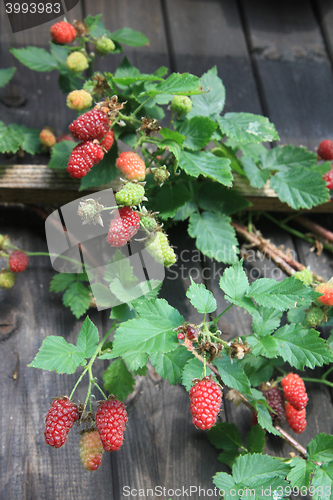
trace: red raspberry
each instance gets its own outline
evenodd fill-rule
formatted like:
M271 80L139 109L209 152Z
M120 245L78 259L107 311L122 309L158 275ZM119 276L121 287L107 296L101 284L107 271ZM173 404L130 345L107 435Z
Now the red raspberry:
M305 429L307 424L306 419L306 410L304 409L300 411L297 411L290 403L286 403L285 411L286 413L286 419L289 425L294 432L298 433L302 433Z
M178 332L177 337L179 340L183 340L185 337L184 333L179 333Z
M74 178L81 178L86 175L89 170L103 158L104 154L103 150L98 143L96 144L91 140L80 143L72 150L67 167L67 172Z
M328 189L331 190L333 189L333 167L332 169L325 174L324 173L323 179L326 181Z
M94 165L98 163L103 159L104 155L104 153L100 145L91 140L89 140L78 144L73 150L73 151L81 153L83 155L87 155L92 161Z
M110 245L114 247L120 247L125 245L137 232L139 228L140 224L140 220L138 214L129 207L124 207L119 209L119 212L115 218L111 221L109 230L107 240Z
M108 133L109 129L109 122L106 114L99 110L94 109L83 114L73 121L69 127L74 137L82 141L88 141L86 140L96 139L100 140Z
M58 44L66 44L72 42L76 37L77 33L74 27L69 23L64 21L60 21L60 22L55 24L51 26L50 31L51 36L54 42Z
M79 453L81 462L85 469L89 471L96 471L101 464L102 460L102 456L104 452L103 446L98 430L94 429L90 429L83 432L79 442Z
M67 397L59 398L54 400L51 407L48 412L46 418L46 425L44 433L46 443L57 448L61 447L66 441L68 433L74 424L79 418L79 412L77 406L73 403L71 403Z
M110 150L114 142L115 136L114 131L111 129L110 129L103 139L100 144L106 151L107 152Z
M17 273L23 271L27 268L29 260L28 255L27 257L26 253L16 250L10 255L9 260L9 264L10 270Z
M134 180L143 181L145 178L145 173L146 167L144 162L139 155L131 151L125 151L127 152L122 152L119 156L116 161L116 167L120 170L122 174L126 176L128 180Z
M315 292L316 291L323 294L323 295L317 298L317 301L327 306L332 306L333 304L333 286L329 283L321 283L315 288Z
M115 399L110 399L101 404L96 413L95 422L100 435L101 440L105 451L118 451L121 447L123 443L123 434L125 429L125 425L127 421L127 413L124 405L122 402Z
M192 421L195 426L203 430L211 428L216 422L217 416L219 412L222 398L222 392L218 384L208 377L206 377L195 384L190 391L190 410L193 417Z
M284 397L282 393L278 387L273 387L266 390L262 392L268 404L276 413L270 412L270 414L274 423L280 422L285 420L285 404Z
M322 141L319 145L317 152L318 155L321 159L330 161L333 160L333 141L329 139Z
M305 408L308 401L308 397L306 391L305 385L303 381L297 374L290 373L282 379L281 384L283 388L283 392L286 400L299 412Z
M194 340L198 338L200 333L200 331L196 328L190 325L188 325L187 328L187 336L190 340Z

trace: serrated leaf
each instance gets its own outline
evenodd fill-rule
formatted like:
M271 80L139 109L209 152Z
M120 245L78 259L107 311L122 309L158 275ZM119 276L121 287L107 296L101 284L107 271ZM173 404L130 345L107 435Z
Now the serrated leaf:
M192 109L187 116L191 118L195 116L205 116L214 119L222 112L225 102L225 88L221 80L218 76L216 66L215 66L202 75L200 79L200 85L205 93L192 97L193 106Z
M40 152L41 148L41 144L39 135L40 131L37 129L31 129L23 125L19 125L15 124L16 125L12 125L13 130L17 131L20 135L20 146L22 150L32 155Z
M112 305L116 302L114 296L111 292L109 288L102 284L103 283L92 283L91 286L91 290L97 305L97 307L105 308L112 307Z
M135 47L149 45L149 39L145 35L138 31L126 27L118 30L110 34L111 39L116 41L119 43L124 44Z
M82 87L82 81L77 75L77 74L71 72L66 68L68 67L60 66L59 71L58 84L63 93L68 93L74 90L80 90ZM86 85L83 85L86 87L85 90L88 90Z
M112 362L104 372L103 375L104 385L104 389L110 394L114 395L118 399L123 400L127 398L127 396L133 392L135 381L134 377L128 369L124 361L120 357Z
M297 209L304 208L309 209L325 202L329 200L329 191L326 186L326 182L322 177L321 173L298 167L293 168L295 169L277 172L270 180L270 187L275 190L280 200L287 203L292 208Z
M202 379L204 376L204 368L202 363L197 358L193 358L188 361L185 366L182 375L182 383L185 387L187 391L191 391L190 390L193 384L193 379ZM214 373L207 367L206 370L206 375L208 376Z
M81 317L88 309L90 304L91 298L89 290L80 282L78 281L71 284L68 288L63 296L63 304L67 307L69 307L74 315L77 319Z
M262 382L266 382L270 380L272 376L274 369L270 361L261 357L256 357L249 353L244 360L243 365L242 365L246 374L249 379L251 385L255 387L259 386Z
M258 168L258 167L252 158L243 157L241 160L243 168L246 174L246 175L250 182L251 186L259 189L264 186L270 177L270 173L269 170L262 170Z
M150 89L143 92L139 95L142 96L146 95L154 96L158 94L183 95L189 95L202 93L199 89L199 78L195 76L188 73L172 73L167 79L160 83L156 85L150 87Z
M50 286L49 291L58 293L59 292L66 290L69 286L70 284L77 280L77 276L75 274L69 273L59 273L53 277L50 283Z
M82 352L85 358L90 358L95 353L99 340L99 336L97 327L93 324L89 317L87 316L83 323L77 339L77 345L78 349Z
M234 423L224 422L219 422L208 431L208 436L210 443L218 449L231 450L239 449L242 445L241 435L237 427Z
M146 353L136 352L130 352L125 355L124 354L123 358L127 365L130 370L134 372L140 369L146 365L148 361L148 356ZM104 359L112 359L110 358L103 358ZM102 359L102 358L101 356L100 359Z
M222 276L219 281L219 286L226 294L231 300L239 300L245 295L249 288L249 283L245 272L243 268L243 260L240 261L225 270Z
M232 264L237 261L238 243L234 230L230 223L230 218L222 214L218 214L210 212L203 212L199 214L195 212L191 215L188 230L190 236L196 239L196 246L202 253L210 258L215 258L218 262L222 262Z
M260 306L259 306L256 311L253 315L253 326L252 324L253 332L258 336L263 336L271 334L280 324L282 313L281 311L276 310Z
M258 304L265 307L269 307L283 311L295 306L295 302L299 306L306 307L310 306L315 296L309 287L305 286L301 281L289 276L281 282L268 278L262 278L257 280L251 284L247 296L254 299Z
M137 314L133 308L132 310L128 304L119 304L121 305L114 306L111 311L110 318L118 320L120 322L124 322L130 319L137 317Z
M306 310L299 307L293 309L291 309L287 312L287 316L289 323L302 324L303 326L307 326L306 319Z
M180 184L168 182L161 187L156 189L153 193L157 195L147 204L148 208L153 210L159 212L159 217L163 220L174 217L179 208L191 199L191 196L187 188L184 184Z
M236 389L243 393L250 393L250 386L248 378L245 374L243 369L237 359L233 359L232 362L228 355L222 354L220 358L215 358L214 363L218 370L221 378L224 384L229 387Z
M0 153L16 153L18 150L22 141L23 141L23 137L21 133L16 133L15 127L10 126L6 127L4 123L0 121Z
M294 457L290 464L292 468L287 477L290 482L292 487L301 489L302 488L309 488L310 484L311 475L312 475L315 469L315 465L313 462L307 461L298 457Z
M180 133L176 131L171 130L167 128L162 128L159 132L160 134L164 139L169 140L176 142L179 146L182 146L185 139L185 136Z
M196 211L197 207L196 203L192 201L189 201L179 208L174 216L174 221L183 221L187 219Z
M50 52L53 58L57 61L63 65L66 65L67 58L70 52L69 47L63 45L59 45L55 43L51 42L50 45Z
M252 205L250 204L252 203L247 200L233 188L229 188L219 183L208 181L206 182L200 183L200 189L197 195L196 200L199 205L203 210L231 215Z
M218 461L227 465L231 469L234 464L236 460L240 455L244 454L244 450L226 450L221 453L220 453L218 457Z
M76 142L64 140L56 144L52 148L51 153L51 157L50 161L48 165L49 168L60 169L65 169L67 166L71 152L76 145Z
M13 76L16 70L16 68L14 67L9 67L11 68L0 69L0 88L4 87L10 80Z
M232 186L232 176L230 166L230 160L226 158L220 158L209 152L203 151L192 152L186 151L182 151L180 155L179 166L189 175L193 177L197 177L200 175L217 181L224 185L228 186Z
M267 150L261 143L251 143L249 144L241 144L240 143L239 148L242 152L245 158L246 157L250 158L255 161L254 162L258 163L259 159ZM238 145L237 143L236 149L238 149Z
M262 402L262 403L258 401L254 403L254 405L257 410L257 417L259 425L264 429L265 429L269 432L275 435L280 435L279 431L276 430L272 423L272 419L269 412L268 408L265 406L267 405L266 401ZM252 389L252 394L254 391L254 389Z
M118 156L118 150L117 145L118 144L114 143L109 152L105 154L102 160L96 165L81 179L81 183L79 191L90 188L108 184L113 180L117 178L119 172L115 165L115 162Z
M199 313L204 314L208 314L213 312L217 309L217 304L215 299L212 293L206 288L204 284L197 284L191 279L191 284L189 288L186 293L186 295L190 300L191 303Z
M331 351L328 347L324 339L321 338L319 332L313 329L306 329L301 325L286 325L278 329L273 335L278 347L280 356L286 361L288 361L295 369L303 370L305 366L312 368L316 366L322 366L323 364L327 364L333 361L333 355Z
M186 138L184 142L183 147L192 150L196 151L201 149L208 144L214 131L216 130L217 124L213 122L210 118L201 116L196 116L188 120L185 120L182 124L177 130Z
M95 16L88 15L84 20L85 24L88 26L89 30L89 34L95 38L99 38L103 36L104 35L108 36L110 35L110 31L106 29L104 24L101 18L102 16L103 15L99 14Z
M279 146L265 151L260 157L260 164L263 169L268 169L274 171L284 170L282 171L291 170L302 167L308 169L312 168L313 166L317 165L317 154L307 150L303 147L295 147L291 145Z
M315 438L311 440L307 447L307 454L308 460L311 460L315 462L328 462L333 460L333 435L329 435L324 433L319 433Z
M279 140L279 137L274 126L266 117L249 113L236 113L227 113L222 117L218 117L217 119L221 132L229 137L236 139L238 143L252 143L271 142L275 140Z
M193 355L187 350L181 347L179 347L167 353L154 352L156 353L151 354L149 358L152 364L156 369L157 373L163 378L168 380L170 384L175 385L181 382L181 376L184 368L187 362L191 359L193 359Z
M40 349L33 361L27 366L51 371L55 370L58 373L65 373L70 374L74 373L79 365L83 364L85 358L82 352L74 345L66 342L65 338L58 336L47 336L44 340Z
M323 464L321 467L317 468L312 478L312 482L313 500L332 500L333 482L333 461L328 463Z
M173 350L178 344L174 329L182 324L184 320L177 310L172 307L163 299L157 299L140 303L136 309L139 317L126 322L120 325L115 334L113 348L113 357L117 357L127 355L133 352L152 354L155 352L167 352Z
M246 446L249 452L252 453L260 453L263 451L265 444L265 431L258 425L254 425L251 429L246 436Z
M123 284L119 279L120 278L115 278L110 284L110 289L116 298L123 303L130 303L134 304L135 301L140 301L146 299L155 298L155 292L154 294L155 287L159 289L161 285L161 281L155 280L145 281L141 282L134 286L130 288L125 288Z
M270 358L274 358L279 356L280 350L277 341L272 336L268 335L261 337L263 338L258 338L252 335L246 337L247 343L252 347L251 352L256 356L264 356Z
M247 454L238 458L232 470L233 476L236 482L237 483L246 483L249 487L258 485L256 483L262 479L268 479L277 477L284 478L290 472L290 466L287 464L282 462L278 459L267 455L263 455L258 453L259 454Z
M48 52L43 48L30 46L25 48L10 48L9 51L23 64L29 68L36 71L43 72L48 72L53 70L58 67L58 61Z

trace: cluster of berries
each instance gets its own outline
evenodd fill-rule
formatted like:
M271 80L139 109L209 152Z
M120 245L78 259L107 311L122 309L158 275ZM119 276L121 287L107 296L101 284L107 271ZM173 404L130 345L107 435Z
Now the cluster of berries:
M320 143L318 147L317 154L320 160L321 159L327 161L333 161L333 141L329 139L326 139ZM327 187L331 190L333 189L333 164L332 167L323 177L325 179L327 183Z
M74 147L70 156L67 167L67 172L74 178L81 178L86 175L93 166L103 159L104 153L110 150L114 141L114 134L113 129L109 130L109 121L107 115L98 109L94 109L83 114L71 123L69 129L75 138L82 141Z
M91 471L96 471L101 464L103 451L118 451L121 447L123 443L123 436L127 419L127 414L126 409L123 403L112 396L110 396L108 400L101 403L97 410L95 417L95 425L90 428L83 431L79 442L79 453L81 462L86 470ZM77 405L73 403L66 397L54 399L53 403L46 416L46 424L44 434L46 443L58 449L65 444L69 432L75 422L79 421L81 416Z
M19 250L15 250L8 255L7 253L2 254L8 257L8 265L9 269L3 269L0 274L0 288L4 289L8 289L12 288L15 283L17 273L23 272L27 268L29 261L29 256L24 252ZM4 251L10 249L11 247L9 239L7 236L0 235L0 250Z

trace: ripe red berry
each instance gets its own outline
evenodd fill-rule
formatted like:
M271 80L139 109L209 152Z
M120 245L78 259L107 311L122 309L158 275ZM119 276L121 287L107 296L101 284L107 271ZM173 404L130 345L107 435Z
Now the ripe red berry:
M83 432L79 442L79 453L81 462L85 469L89 471L94 471L98 469L101 464L102 460L102 456L104 452L103 446L98 430L94 429L90 429Z
M206 377L195 384L190 391L190 410L193 418L192 419L193 424L203 430L211 428L215 423L220 409L222 397L222 392L218 384L208 377Z
M178 332L177 337L179 340L183 340L185 337L184 333L179 333Z
M99 110L94 109L83 114L73 121L69 127L74 137L82 141L88 141L86 140L96 139L100 140L106 135L109 130L109 123L107 115L103 112Z
M297 374L290 373L282 379L281 384L283 388L284 398L298 411L299 411L305 408L308 401L308 397L306 391L305 385L303 381Z
M317 153L320 158L324 160L329 160L329 161L333 160L333 141L329 139L326 139L319 144L318 148Z
M325 174L324 174L323 178L326 182L327 183L327 187L330 191L331 190L333 189L333 168L330 170Z
M300 411L297 411L290 403L286 403L285 412L286 410L286 419L289 425L294 432L298 433L302 433L305 429L307 424L306 419L306 410L304 409Z
M116 161L116 166L122 174L126 176L128 180L134 180L143 181L145 178L145 173L146 167L144 162L141 157L137 154L131 151L121 152Z
M17 250L16 250L10 255L9 260L9 266L10 270L17 273L23 271L27 268L29 260L28 256L24 252Z
M79 412L77 406L73 403L70 402L68 398L64 397L65 398L59 398L54 400L51 407L48 412L46 418L46 425L44 433L46 443L57 448L61 447L66 441L68 433L74 424L79 418Z
M270 412L270 414L274 423L286 420L285 419L285 404L284 397L282 393L278 387L272 387L267 390L263 391L263 394L268 404L272 409L276 413Z
M110 399L101 404L97 410L95 420L97 429L98 429L103 446L105 451L115 451L119 450L123 443L123 436L127 419L127 414L126 409L123 403L115 399Z
M107 238L108 243L114 247L120 247L125 245L137 232L140 226L140 220L138 214L129 207L124 207L119 209L119 212L116 216L111 222Z
M103 150L98 143L95 143L91 140L80 143L73 149L68 162L67 168L67 172L74 178L81 178L86 175L89 170L103 158L104 154Z
M115 137L114 131L111 128L107 133L103 139L100 144L106 151L107 152L110 150L113 144Z
M72 42L76 37L77 33L74 27L69 23L64 21L60 21L60 22L55 24L51 26L50 31L51 36L54 42L58 44L66 44Z
M315 291L323 294L323 295L317 298L317 301L327 306L332 306L333 304L333 286L329 283L320 283L315 289Z
M194 340L198 338L200 333L200 331L196 328L190 325L188 325L187 328L187 336L190 340Z

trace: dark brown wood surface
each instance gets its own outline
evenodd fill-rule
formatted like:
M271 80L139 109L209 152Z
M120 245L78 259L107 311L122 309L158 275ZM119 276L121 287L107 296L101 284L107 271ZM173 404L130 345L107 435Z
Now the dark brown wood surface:
M29 500L118 499L123 498L123 487L140 488L196 486L206 488L212 487L211 477L218 471L228 469L217 461L218 452L209 444L204 432L195 429L191 423L188 394L182 386L171 386L150 369L146 378L138 377L134 393L127 399L129 417L124 444L119 452L105 455L99 472L87 473L79 463L77 429L71 431L67 445L58 450L51 449L44 443L43 428L45 415L54 396L69 393L77 375L68 376L27 368L46 335L62 335L69 341L75 341L81 325L62 304L60 294L49 293L49 282L54 273L47 257L34 257L26 272L19 276L13 289L0 292L0 312L1 434L0 498ZM105 24L111 31L127 26L144 32L150 40L150 46L141 48L126 48L124 53L143 72L152 71L163 64L178 72L188 71L199 75L216 65L226 87L226 111L244 111L265 114L275 123L283 143L303 144L313 149L321 139L333 136L333 116L332 39L333 0L280 2L212 0L98 0L82 0L67 16L69 20L103 12ZM33 127L53 126L58 134L65 131L75 114L64 105L64 96L57 87L56 73L35 73L24 67L9 54L8 47L34 45L47 47L50 23L16 34L11 33L10 26L0 2L0 67L18 66L12 83L0 95L0 121L21 123ZM186 223L169 230L179 258L177 264L167 272L161 294L190 321L195 323L200 320L184 294L192 276L196 282L204 282L218 298L218 314L226 305L217 281L225 266L202 257L199 262L194 244L187 234ZM0 205L0 233L8 233L15 244L30 251L46 251L44 221L27 207ZM308 427L301 436L294 435L304 446L318 432L333 433L332 392L326 387L309 383ZM288 235L261 218L254 223L275 243L292 249L299 260L326 278L332 276L332 256L324 252L319 258L310 250L309 245ZM232 308L218 323L227 340L251 332L251 320L245 312ZM238 424L244 436L250 426L251 412L243 406L236 408L226 399L219 418ZM245 265L250 276L284 278L269 259L256 258ZM268 438L265 452L286 457L292 449L278 439ZM101 313L94 311L89 315L99 328L101 337L109 325L108 311ZM103 58L99 69L113 71L121 59L123 55ZM66 180L59 187L58 205L66 202ZM333 228L332 216L317 215L318 221ZM17 189L16 201L25 203L27 194ZM95 375L100 376L107 364L101 363ZM77 395L83 400L85 384Z

